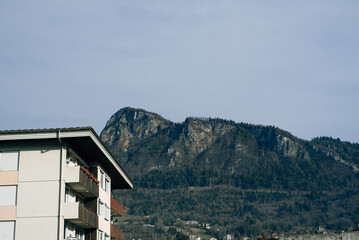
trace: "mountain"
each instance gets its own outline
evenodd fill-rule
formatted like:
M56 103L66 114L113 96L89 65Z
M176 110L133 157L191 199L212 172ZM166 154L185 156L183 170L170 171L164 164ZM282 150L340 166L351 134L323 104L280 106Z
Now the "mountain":
M298 138L288 132L273 126L264 126L241 123L220 119L188 117L183 123L174 123L154 113L128 107L120 110L110 118L100 136L103 141L118 159L120 163L133 179L135 184L135 189L124 193L118 193L117 197L126 199L125 203L130 213L139 216L152 215L165 225L173 225L178 218L211 223L223 231L241 234L258 234L263 230L289 232L298 231L298 227L309 229L321 225L333 230L347 230L359 219L359 206L356 202L359 196L359 144L345 142L329 137L319 137L309 141Z

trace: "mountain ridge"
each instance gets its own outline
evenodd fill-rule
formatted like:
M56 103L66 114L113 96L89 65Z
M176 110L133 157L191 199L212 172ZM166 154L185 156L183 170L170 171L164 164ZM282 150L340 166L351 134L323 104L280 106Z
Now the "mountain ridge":
M216 118L206 118L188 117L183 123L174 123L156 114L141 109L125 108L114 113L99 136L118 159L120 163L133 178L136 190L128 193L118 193L118 197L126 197L128 210L134 215L155 215L162 221L168 218L174 219L195 216L203 221L217 223L222 227L238 233L254 233L275 228L282 231L292 231L297 225L308 228L318 225L327 225L336 230L340 228L349 228L359 214L359 208L350 205L359 195L359 144L345 142L329 137L317 137L309 141L295 137L289 132L273 126L266 126L242 123ZM237 210L232 213L217 203L223 202ZM157 199L158 203L150 203L149 198ZM225 221L225 216L231 216L232 222ZM212 210L205 209L205 205L212 206ZM270 199L266 204L260 198ZM185 188L192 188L191 192L186 192ZM177 198L169 198L174 192ZM289 218L294 222L288 225ZM329 205L333 210L328 210ZM281 197L277 199L279 192ZM195 204L196 208L190 205Z
M226 135L227 132L235 129L245 135L251 134L255 139L260 147L264 147L278 154L283 157L299 157L309 160L310 158L308 150L302 146L308 145L316 151L322 152L356 171L359 169L356 162L344 160L334 149L326 148L319 139L336 140L330 137L318 137L310 141L293 136L291 133L273 126L267 126L242 123L235 123L234 121L215 118L187 117L183 123L175 123L162 117L158 114L135 108L126 107L121 109L112 116L101 133L100 137L107 146L123 161L123 157L130 147L148 138L154 137L161 132L166 133L171 139L174 146L169 146L168 150L168 154L176 153L177 158L183 155L187 151L190 157L196 157L206 150L222 136ZM180 144L185 145L180 148ZM350 143L352 145L359 145Z

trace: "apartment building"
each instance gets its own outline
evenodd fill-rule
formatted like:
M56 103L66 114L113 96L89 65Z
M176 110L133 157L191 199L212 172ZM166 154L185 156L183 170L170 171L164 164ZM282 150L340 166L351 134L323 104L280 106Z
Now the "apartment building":
M112 196L111 192L115 189L130 189L134 187L130 178L103 144L94 130L90 127L80 128L45 129L0 131L0 240L7 240L94 240L106 240L115 239L122 240L122 231L117 227L113 225L112 218L123 215L122 206Z

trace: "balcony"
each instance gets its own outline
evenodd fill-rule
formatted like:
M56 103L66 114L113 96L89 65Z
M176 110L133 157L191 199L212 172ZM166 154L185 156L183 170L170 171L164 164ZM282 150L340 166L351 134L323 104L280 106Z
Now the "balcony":
M68 203L64 203L63 208L64 219L74 224L86 229L93 228L98 228L98 215L89 210L78 202L66 202Z
M122 230L112 224L111 225L111 239L121 240L123 239Z
M122 205L111 196L111 216L123 216L123 209Z
M87 198L98 198L99 196L99 187L98 185L91 176L91 174L88 174L83 171L79 166L75 167L67 167L67 165L64 169L64 175L65 183L67 184L74 190L82 195Z

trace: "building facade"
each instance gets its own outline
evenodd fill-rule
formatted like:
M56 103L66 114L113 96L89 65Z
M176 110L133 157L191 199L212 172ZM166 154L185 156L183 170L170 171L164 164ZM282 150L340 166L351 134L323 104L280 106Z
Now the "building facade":
M92 128L75 128L28 130L0 131L0 240L26 240L30 239L43 240L55 239L60 240L106 240L115 239L122 240L122 231L117 227L113 225L112 218L123 215L122 206L112 196L111 192L115 189L133 189L133 184L130 178L103 144Z

